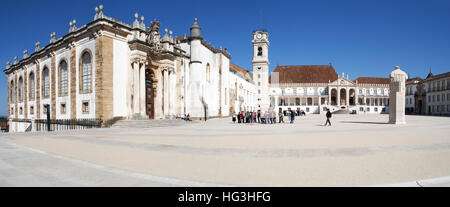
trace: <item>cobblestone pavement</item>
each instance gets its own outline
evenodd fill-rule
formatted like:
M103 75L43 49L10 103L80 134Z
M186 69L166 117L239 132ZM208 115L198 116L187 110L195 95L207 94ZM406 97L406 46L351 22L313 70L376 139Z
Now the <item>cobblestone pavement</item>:
M0 186L180 186L227 185L250 186L358 186L375 185L428 186L450 186L450 179L427 180L425 179L450 175L450 117L407 116L407 125L387 125L387 115L335 115L332 120L333 126L329 127L322 126L325 120L321 115L310 115L305 117L297 117L295 124L275 124L271 125L251 124L232 124L229 119L213 119L206 122L197 121L185 122L179 120L161 121L152 120L124 122L110 129L40 133L21 133L0 135Z

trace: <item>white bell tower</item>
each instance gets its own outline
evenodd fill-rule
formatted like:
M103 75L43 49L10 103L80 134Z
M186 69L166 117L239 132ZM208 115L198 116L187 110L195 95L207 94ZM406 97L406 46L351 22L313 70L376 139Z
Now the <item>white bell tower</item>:
M253 46L253 51L254 51L252 63L253 67L253 80L256 85L257 91L256 98L257 96L256 105L257 109L263 112L269 109L270 105L269 90L269 66L268 51L269 43L268 39L269 35L267 31L262 30L258 30L253 32L253 38L252 42Z

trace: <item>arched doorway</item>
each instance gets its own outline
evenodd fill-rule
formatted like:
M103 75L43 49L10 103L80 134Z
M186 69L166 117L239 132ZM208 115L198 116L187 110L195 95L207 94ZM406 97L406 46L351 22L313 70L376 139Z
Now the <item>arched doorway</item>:
M355 105L355 91L354 89L350 89L349 92L349 105Z
M154 79L154 73L150 69L146 69L145 71L146 99L146 113L150 119L154 119L154 92L155 90L153 85Z
M346 94L347 96L346 91L345 89L341 89L340 92L340 105L347 105L346 100Z
M329 104L333 105L337 105L337 90L333 88L332 90L331 88L331 103Z

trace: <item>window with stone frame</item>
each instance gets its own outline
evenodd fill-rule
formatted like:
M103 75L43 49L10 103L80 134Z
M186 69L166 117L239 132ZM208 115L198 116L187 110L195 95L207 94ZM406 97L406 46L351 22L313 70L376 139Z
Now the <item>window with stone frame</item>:
M60 106L60 113L62 114L66 114L66 103L61 103Z
M42 113L45 117L47 114L48 106L47 108L44 104L43 109L43 113Z
M206 80L207 82L211 82L210 69L210 65L211 64L207 63L206 70Z
M11 103L15 103L15 97L14 82L15 81L11 80L10 85L10 101Z
M23 97L23 78L21 77L19 77L19 81L18 90L19 101L22 102L24 100Z
M60 96L64 96L67 95L68 91L68 65L66 61L64 60L60 62L59 67L59 75L60 85L59 83L60 89Z
M258 47L258 51L257 56L262 56L263 55L263 51L262 47Z
M86 114L89 113L89 101L83 101L82 104L82 113Z
M43 78L43 97L45 98L49 97L50 93L50 84L49 75L49 71L47 67L45 67L42 73L43 73L42 80Z
M92 76L91 78L92 64L92 58L89 52L84 52L82 56L82 61L81 80L82 88L81 86L82 91L86 92L90 92L91 88L91 84Z
M35 97L35 79L34 74L32 71L29 76L29 95L30 99L34 99Z

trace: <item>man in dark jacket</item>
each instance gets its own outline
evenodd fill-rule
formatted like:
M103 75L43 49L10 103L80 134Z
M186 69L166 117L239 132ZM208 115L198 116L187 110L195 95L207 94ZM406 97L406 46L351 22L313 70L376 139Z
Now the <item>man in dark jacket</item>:
M327 113L326 114L327 120L325 124L326 127L327 125L328 123L331 127L330 117L331 119L332 115L329 109L327 109Z

